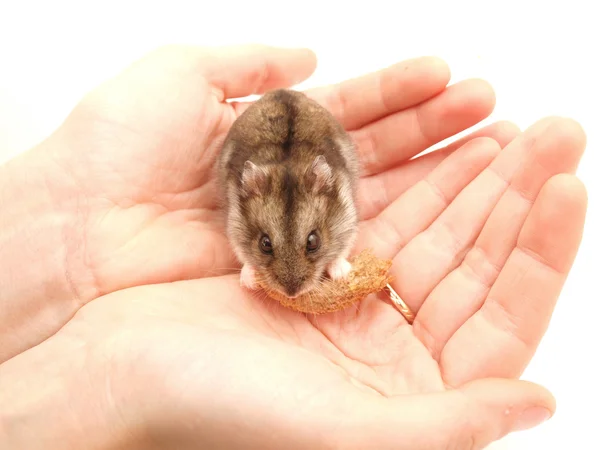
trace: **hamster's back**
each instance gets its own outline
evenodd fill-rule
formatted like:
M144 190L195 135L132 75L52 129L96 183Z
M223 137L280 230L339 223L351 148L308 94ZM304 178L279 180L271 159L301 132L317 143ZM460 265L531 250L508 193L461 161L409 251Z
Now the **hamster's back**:
M258 165L273 164L284 164L303 171L312 164L316 156L323 155L333 170L346 172L350 178L355 179L358 175L358 165L351 140L343 128L326 109L302 93L290 90L278 89L267 93L247 109L234 123L224 144L219 167L222 179L240 179L244 164L248 159Z

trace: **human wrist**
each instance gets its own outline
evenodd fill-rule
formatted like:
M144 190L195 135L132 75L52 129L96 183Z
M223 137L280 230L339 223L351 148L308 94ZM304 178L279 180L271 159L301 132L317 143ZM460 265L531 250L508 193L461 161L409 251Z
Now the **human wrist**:
M71 263L69 245L76 246L77 237L68 235L75 227L75 217L73 204L76 200L67 178L51 160L43 145L10 161L0 168L0 307L0 363L44 340L62 326L81 304L77 281L82 271Z

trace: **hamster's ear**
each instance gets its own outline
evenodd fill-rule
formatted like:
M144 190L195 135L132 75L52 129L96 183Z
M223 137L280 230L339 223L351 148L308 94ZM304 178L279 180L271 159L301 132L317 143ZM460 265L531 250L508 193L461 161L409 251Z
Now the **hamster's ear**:
M247 195L260 195L266 189L267 181L267 172L262 168L253 163L249 160L247 160L244 165L242 176L242 188Z
M333 183L333 177L331 168L323 155L318 155L315 159L308 174L309 178L308 181L312 186L313 192L321 192L332 187Z

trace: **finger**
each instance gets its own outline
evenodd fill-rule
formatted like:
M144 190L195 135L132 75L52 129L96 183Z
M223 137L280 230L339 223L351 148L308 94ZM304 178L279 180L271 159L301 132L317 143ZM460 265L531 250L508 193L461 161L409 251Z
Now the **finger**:
M524 381L497 379L484 379L472 382L458 389L424 395L401 396L374 400L363 407L354 409L348 419L344 418L344 426L338 432L344 437L342 442L354 448L407 449L453 448L458 449L482 449L510 433L534 427L549 419L556 409L555 400L551 393L539 385Z
M450 79L450 72L446 63L441 59L434 57L422 57L402 62L382 70L336 84L307 90L306 94L320 103L328 109L347 130L353 130L386 116L418 104L430 98L443 91Z
M482 128L440 149L426 154L379 174L363 178L359 181L358 198L358 207L361 220L367 220L374 217L393 202L408 189L427 176L444 160L452 153L472 139L479 137L488 137L493 139L503 148L517 136L520 132L519 128L513 123L506 121L501 121Z
M477 137L488 137L493 139L503 148L516 138L521 132L520 128L512 122L508 121L499 121L483 127L474 131L459 139L452 142L442 149L449 151L449 152L454 151L469 141Z
M493 245L501 244L500 249L511 248L522 224L521 215L526 214L542 185L553 175L574 170L582 153L578 131L570 125L575 122L558 119L548 119L533 126L503 150L493 162L468 186L459 194L429 227L410 240L393 261L393 272L398 293L413 311L418 311L427 297L437 285L464 260L470 262L464 255L473 245L489 217L492 224L496 220L491 216L492 210L505 211L508 219L504 221L506 227L490 236ZM481 259L467 266L491 285L493 278L489 264L481 264ZM492 267L501 267L500 263Z
M358 249L371 248L379 256L385 258L392 258L417 235L434 221L461 190L471 182L490 162L497 155L500 150L498 143L490 138L480 137L467 142L461 148L450 155L425 178L413 186L376 217L361 224L363 233Z
M572 175L562 174L554 177L546 183L528 216L514 248L482 306L449 340L441 355L441 365L446 381L454 386L468 380L486 376L519 377L533 355L546 329L556 302L580 244L587 206L587 198L584 186Z
M440 223L430 229L407 247L396 263L398 272L411 265L411 272L404 275L412 277L413 287L399 294L414 308L420 308L419 317L415 322L415 332L437 359L448 339L482 306L490 288L514 247L519 233L535 199L544 183L555 174L575 171L585 145L585 138L578 124L570 120L550 119L538 123L505 149L500 157L462 195L440 218ZM423 259L421 265L408 262L417 252ZM425 242L435 242L436 249L426 245Z
M393 167L401 162L409 159L441 141L467 129L484 119L492 112L495 104L494 92L487 82L480 80L466 80L449 87L439 95L415 107L401 111L355 131L351 135L356 145L361 165L361 170L364 175L372 175Z
M217 92L220 101L262 93L272 89L290 87L308 78L314 71L316 67L316 55L308 49L288 49L259 45L227 47L210 50L199 62L199 71Z

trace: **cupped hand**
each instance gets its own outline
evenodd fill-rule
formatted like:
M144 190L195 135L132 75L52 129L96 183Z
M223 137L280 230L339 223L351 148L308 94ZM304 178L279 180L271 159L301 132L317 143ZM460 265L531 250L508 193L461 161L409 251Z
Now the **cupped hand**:
M1 365L0 375L18 373L18 367L43 360L49 387L80 386L64 398L72 406L85 399L119 419L110 426L127 428L126 436L153 441L179 439L217 445L217 435L263 448L278 447L284 438L300 447L328 444L345 447L410 448L479 448L514 428L531 426L553 408L551 397L538 387L514 381L530 359L544 331L579 244L585 209L585 189L572 176L584 147L584 136L577 123L553 118L539 122L513 141L515 127L503 123L478 132L479 137L410 161L424 149L482 120L493 108L493 94L485 83L473 80L446 87L449 76L446 66L435 58L410 61L364 77L308 92L332 111L357 141L363 172L360 189L361 235L358 246L393 259L394 287L418 315L411 328L391 305L374 296L341 313L315 317L300 315L240 289L236 275L136 288L110 294L84 306L70 323L44 343ZM236 271L222 229L211 167L227 129L246 105L227 100L296 83L315 69L312 53L255 47L216 52L191 48L166 49L144 59L87 96L51 138L35 150L41 165L50 158L63 176L50 179L49 187L57 204L75 212L71 228L65 232L68 270L81 303L118 289ZM79 430L92 430L97 412L80 419Z
M573 175L558 174L542 185L513 192L514 180L504 185L504 193L484 222L479 239L490 229L495 231L494 248L509 255L488 289L476 289L478 265L465 274L465 259L436 285L419 310L415 296L406 298L418 312L414 328L404 322L398 312L382 300L371 296L355 309L317 317L296 313L240 287L237 274L125 289L94 300L83 307L67 325L47 341L0 366L0 381L14 380L3 394L13 448L27 441L31 429L37 429L34 448L50 448L55 441L63 448L148 448L365 449L481 449L509 432L534 426L551 416L555 406L551 394L537 385L514 379L530 358L543 331L579 243L586 207L585 189ZM532 180L540 168L562 163L568 155L577 155L581 142L578 129L568 122L551 122L561 134L539 125L525 133L526 138L506 148L507 154L532 141L541 147L527 149L533 156L555 151L563 156L548 164L522 165ZM472 208L488 201L460 203L461 193L435 220L449 216L454 206L466 217ZM405 280L395 288L406 293L421 286L417 275L414 282ZM422 247L423 255L415 258L413 271L428 262L427 246ZM444 258L434 258L428 263L431 274L443 268ZM514 200L525 204L511 206L510 220L504 222L503 205ZM397 202L410 200L419 184L404 193ZM477 178L461 191L479 190ZM415 215L419 209L413 203L404 215ZM403 248L421 244L415 237ZM443 164L429 175L435 179ZM525 191L535 200L525 202ZM501 161L502 152L489 167ZM493 145L485 139L479 145Z
M586 141L577 123L555 117L538 122L502 150L496 141L482 137L406 163L411 156L484 116L492 104L487 86L475 81L444 89L448 74L435 59L418 60L371 76L310 92L328 106L355 136L363 164L360 206L362 218L359 246L393 259L394 287L417 314L413 327L388 303L374 295L344 312L316 317L296 313L240 288L237 274L207 278L233 261L220 256L224 239L219 229L209 169L224 133L244 104L224 104L222 100L282 85L287 61L278 65L278 58L232 58L218 58L215 66L242 69L205 72L196 85L224 112L210 127L213 145L202 146L203 108L169 109L169 95L149 108L143 96L117 90L115 85L138 92L153 92L139 77L155 59L148 59L89 96L50 141L57 145L52 155L80 186L79 208L84 250L99 293L141 284L205 275L204 279L133 288L109 294L85 305L63 329L44 343L1 365L0 375L18 374L36 362L50 392L58 391L68 408L88 412L84 417L64 416L73 439L106 439L106 426L125 441L185 446L285 448L480 448L511 430L532 426L553 412L552 396L535 385L515 381L530 359L543 334L579 244L586 206L585 189L573 175ZM171 65L195 80L198 69L178 49ZM503 125L483 132L503 136L516 134L513 128ZM125 119L134 106L140 107L137 126ZM11 389L14 398L27 398L27 390ZM250 88L238 89L237 80L250 80ZM171 78L156 68L157 79L166 82ZM54 426L47 434L50 440L62 429ZM247 74L230 80L216 74ZM63 154L59 141L71 143ZM190 97L182 82L183 99Z

